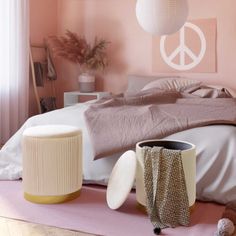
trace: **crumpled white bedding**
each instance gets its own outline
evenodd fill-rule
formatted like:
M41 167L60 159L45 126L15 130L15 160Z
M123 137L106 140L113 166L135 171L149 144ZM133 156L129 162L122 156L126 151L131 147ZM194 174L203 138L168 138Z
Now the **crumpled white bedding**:
M236 127L224 125L214 125L212 126L196 128L174 134L167 137L169 139L176 139L190 142L196 145L197 157L197 199L225 203L232 200L236 200ZM112 169L120 154L114 156L93 161L93 155L90 141L83 114L91 102L87 103L79 104L32 117L28 119L25 123L9 140L0 151L0 180L11 179L9 180L19 179L22 175L21 137L24 130L28 127L47 124L59 124L72 125L80 128L83 132L83 178L86 183L91 183L106 184Z

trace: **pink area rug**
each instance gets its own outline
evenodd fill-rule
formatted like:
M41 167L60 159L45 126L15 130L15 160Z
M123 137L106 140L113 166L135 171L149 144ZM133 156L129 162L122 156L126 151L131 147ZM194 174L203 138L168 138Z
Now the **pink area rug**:
M23 220L36 223L64 228L102 235L111 236L149 236L153 235L152 230L152 226L147 216L138 210L136 206L135 193L131 193L128 199L125 203L119 210L115 211L109 209L106 204L105 193L105 188L94 186L84 186L80 197L68 203L53 205L44 205L34 204L26 201L23 197L22 183L19 181L0 181L0 216ZM194 211L191 217L191 223L190 227L178 227L174 229L164 229L161 235L166 235L181 236L185 235L192 236L212 236L216 229L216 224L224 209L224 206L207 203L197 203Z

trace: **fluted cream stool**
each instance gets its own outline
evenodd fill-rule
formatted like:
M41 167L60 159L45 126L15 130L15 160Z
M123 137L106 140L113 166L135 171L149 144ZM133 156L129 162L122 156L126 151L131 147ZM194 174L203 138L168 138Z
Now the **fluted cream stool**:
M23 181L24 195L25 199L35 203L50 204L55 203L59 203L71 200L79 196L82 185L82 133L77 127L62 125L44 125L42 126L37 126L26 129L23 134L22 146L23 152Z

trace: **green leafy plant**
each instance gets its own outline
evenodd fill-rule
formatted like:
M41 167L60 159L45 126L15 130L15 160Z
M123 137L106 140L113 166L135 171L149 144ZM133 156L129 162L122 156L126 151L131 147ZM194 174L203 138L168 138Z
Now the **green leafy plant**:
M103 69L108 65L107 58L106 50L109 42L103 39L95 38L94 43L91 45L87 42L85 38L78 36L77 34L67 30L65 36L58 37L54 36L50 37L49 41L52 46L52 50L56 55L64 58L72 62L80 65L82 71L88 71L99 70Z

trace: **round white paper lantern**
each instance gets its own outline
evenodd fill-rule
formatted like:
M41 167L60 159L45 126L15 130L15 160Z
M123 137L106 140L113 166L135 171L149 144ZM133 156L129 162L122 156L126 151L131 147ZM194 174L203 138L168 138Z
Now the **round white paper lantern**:
M187 0L137 0L136 9L136 13L137 19L142 28L149 33L157 35L164 35L171 34L176 32L183 26L186 21L188 14L188 7Z

